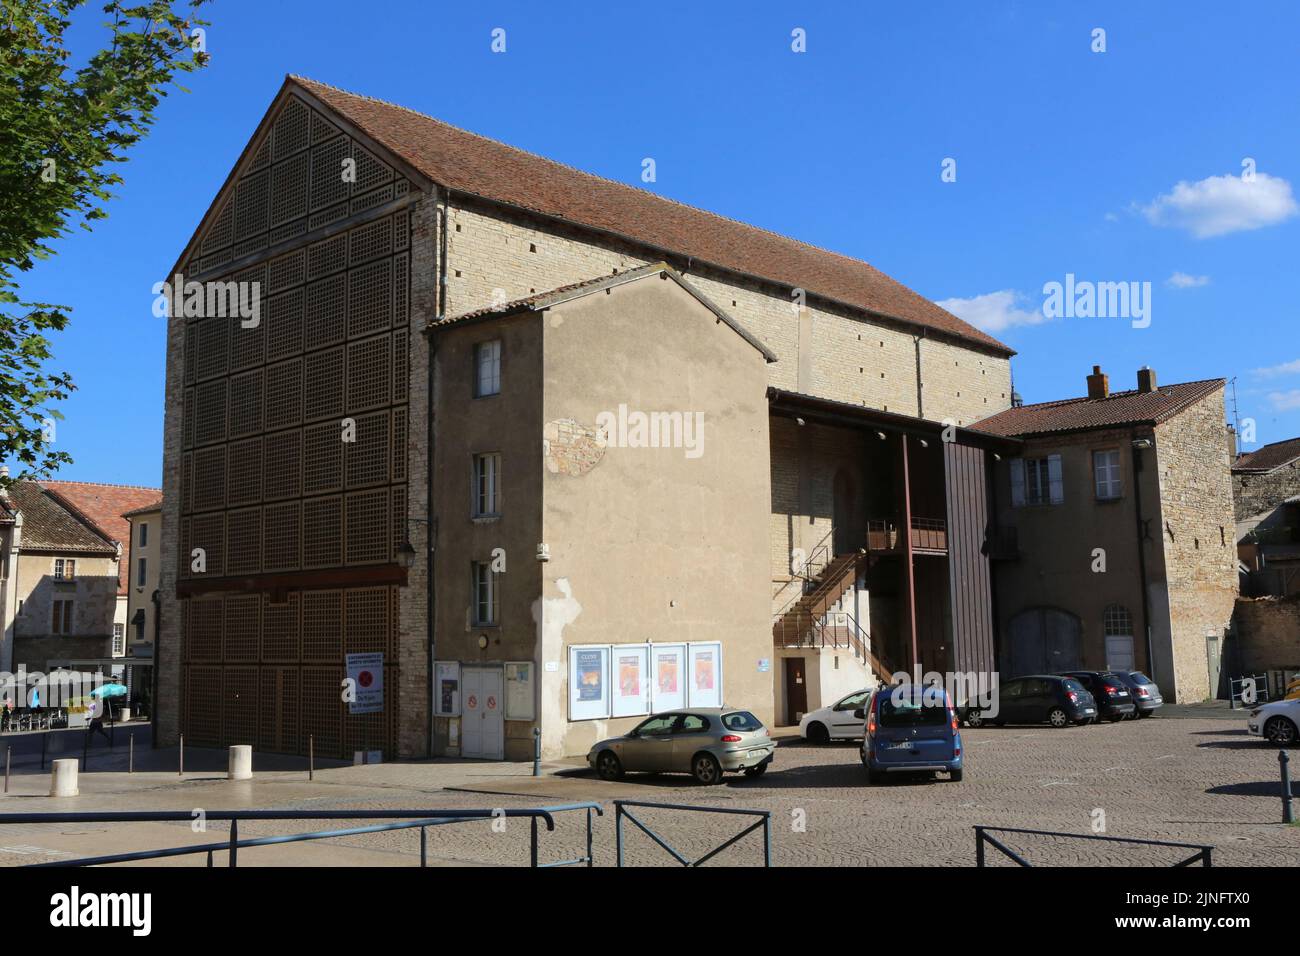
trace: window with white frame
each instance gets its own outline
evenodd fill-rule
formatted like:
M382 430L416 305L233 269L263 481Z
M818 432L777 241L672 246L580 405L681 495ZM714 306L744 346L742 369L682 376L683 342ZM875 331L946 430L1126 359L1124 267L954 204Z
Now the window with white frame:
M475 455L473 466L474 495L473 510L473 517L494 516L499 514L499 482L501 457L499 453Z
M71 580L75 578L76 568L76 559L71 559L55 558L54 563L53 575L56 579L63 580Z
M1118 449L1098 450L1093 453L1093 463L1096 499L1101 500L1113 500L1121 497L1123 488L1121 474L1120 453Z
M122 656L125 652L125 625L120 623L113 624L113 631L112 652L113 656Z
M474 351L475 383L474 397L484 397L498 394L500 389L501 340L493 340L476 344Z
M1063 485L1060 454L1036 458L1012 459L1009 464L1010 468L1012 499L1013 507L1063 503Z
M472 614L474 626L493 626L499 624L499 605L498 582L489 562L472 562Z

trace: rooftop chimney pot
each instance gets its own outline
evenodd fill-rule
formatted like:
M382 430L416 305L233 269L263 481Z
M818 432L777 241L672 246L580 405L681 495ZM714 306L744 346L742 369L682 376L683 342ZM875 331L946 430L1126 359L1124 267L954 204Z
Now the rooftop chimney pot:
M1088 399L1105 399L1109 396L1108 376L1102 372L1100 366L1093 365L1093 374L1087 377Z
M1137 377L1138 388L1139 392L1148 393L1155 391L1157 388L1156 374L1154 370L1146 366L1138 370Z

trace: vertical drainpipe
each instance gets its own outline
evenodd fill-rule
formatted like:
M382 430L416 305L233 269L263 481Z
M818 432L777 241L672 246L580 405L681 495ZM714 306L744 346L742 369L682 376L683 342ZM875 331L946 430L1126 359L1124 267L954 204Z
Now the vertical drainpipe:
M923 328L919 334L913 335L914 343L916 378L917 404L917 418L924 418L923 395L922 363L920 345L925 336L925 332Z
M436 598L435 591L434 493L433 495L435 432L433 392L436 350L433 332L426 330L425 338L428 351L426 389L426 615L427 634L426 653L426 705L428 709L427 744L427 756L433 757L435 735L434 679ZM438 218L438 255L436 301L436 319L444 318L446 313L448 207L446 190L441 188L441 207Z

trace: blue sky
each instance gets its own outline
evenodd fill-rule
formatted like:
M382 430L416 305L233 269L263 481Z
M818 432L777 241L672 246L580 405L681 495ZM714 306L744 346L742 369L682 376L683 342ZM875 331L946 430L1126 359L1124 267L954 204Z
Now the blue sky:
M1300 5L1289 3L1116 2L738 3L577 4L218 0L207 9L210 66L164 102L154 131L121 169L127 181L96 231L57 242L58 256L24 278L26 296L70 304L74 320L56 342L58 359L80 385L58 426L58 444L76 459L63 478L156 485L160 482L165 329L151 313L151 285L166 275L284 78L290 71L397 103L603 176L640 185L641 159L654 157L660 194L867 260L926 296L976 317L1015 349L1015 384L1028 403L1080 394L1091 364L1102 364L1116 388L1132 387L1137 367L1150 364L1162 383L1236 376L1240 415L1256 420L1259 444L1300 434L1300 338L1294 290L1300 222L1293 185L1300 180ZM1144 329L1123 318L1042 318L1043 285L1069 275L1092 282L1151 282L1151 323ZM81 53L102 37L93 3L72 34ZM506 30L506 53L491 52L491 31ZM794 29L806 30L806 53L791 51ZM956 160L956 182L941 181L944 159ZM1092 52L1095 28L1105 29L1105 52ZM1245 159L1254 160L1255 180L1242 179Z

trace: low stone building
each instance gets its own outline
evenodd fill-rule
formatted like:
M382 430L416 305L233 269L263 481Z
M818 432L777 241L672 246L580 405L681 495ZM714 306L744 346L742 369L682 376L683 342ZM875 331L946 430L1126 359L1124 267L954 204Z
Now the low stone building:
M1003 676L1075 669L1140 669L1152 675L1169 700L1196 701L1219 695L1222 642L1232 619L1237 583L1232 497L1222 379L1158 386L1153 369L1139 370L1136 389L1111 393L1107 376L1095 365L1084 397L1015 407L977 424L977 429L1022 439L1023 453L996 466L997 536L1008 544L995 574Z

